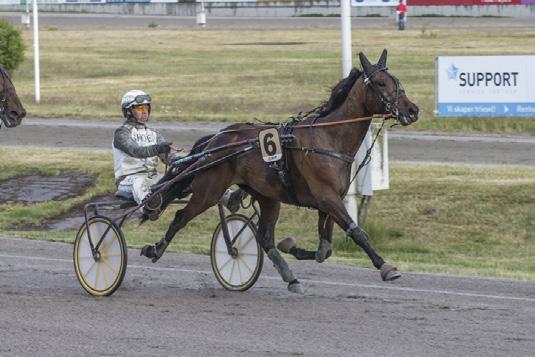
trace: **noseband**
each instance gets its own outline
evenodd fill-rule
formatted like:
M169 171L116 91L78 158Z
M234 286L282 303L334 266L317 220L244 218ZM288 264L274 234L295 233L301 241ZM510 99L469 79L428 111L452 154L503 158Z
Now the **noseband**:
M399 115L400 115L398 107L400 95L404 93L404 90L402 89L398 79L389 73L387 67L380 67L375 70L370 74L368 75L364 72L364 83L367 89L370 88L376 96L384 106L387 111L389 111L399 122ZM379 72L383 72L389 76L394 82L396 86L396 92L395 103L393 104L386 98L380 90L372 83L371 79Z

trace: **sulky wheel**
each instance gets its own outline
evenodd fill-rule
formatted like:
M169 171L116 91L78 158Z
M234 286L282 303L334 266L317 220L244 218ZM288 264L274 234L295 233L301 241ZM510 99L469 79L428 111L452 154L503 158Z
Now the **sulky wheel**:
M126 272L127 260L127 247L121 230L110 219L100 216L94 216L82 225L78 232L74 245L74 249L73 256L76 275L80 283L85 290L92 295L97 296L110 296L120 285ZM93 253L89 239L88 231L89 229L92 245L97 248L94 255Z
M229 255L223 232L221 222L216 228L213 235L211 245L211 265L217 279L224 288L228 290L239 291L245 291L254 285L258 278L261 272L263 263L263 252L256 241L256 229L253 223L251 223L247 217L239 214L234 214L226 217L227 224L230 237L233 242L233 256Z

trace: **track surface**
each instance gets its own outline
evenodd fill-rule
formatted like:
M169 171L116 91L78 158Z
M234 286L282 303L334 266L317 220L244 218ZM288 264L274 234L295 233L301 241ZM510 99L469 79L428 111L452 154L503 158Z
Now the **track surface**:
M155 23L162 28L196 28L196 16L135 16L127 15L56 13L39 13L39 26L44 29L48 27L67 28L75 28L86 27L111 29L116 28L148 28L149 24ZM535 22L532 17L507 18L485 17L478 18L468 17L409 17L406 28L410 30L431 29L439 28L446 29L486 29L490 31L500 31L506 28L520 31L535 27ZM266 29L285 28L289 29L306 28L325 28L340 29L340 18L336 17L214 17L207 13L207 28L237 28ZM352 29L396 29L396 25L391 17L352 17ZM20 24L21 13L0 13L0 16L15 24Z
M415 132L402 128L389 131L389 160L398 161L448 163L454 164L503 165L535 166L535 137L523 136L479 135L473 135ZM111 142L114 130L121 125L120 121L115 122L87 121L63 119L30 119L24 119L21 126L10 130L0 130L0 146L71 148L90 150L111 150ZM154 122L154 126L160 129L166 138L174 142L178 146L188 148L198 139L205 135L213 133L229 124L165 124Z
M76 280L72 264L72 244L0 238L0 355L88 355L275 356L297 355L316 356L504 356L531 356L535 347L535 282L406 273L394 283L381 283L378 271L341 266L293 261L290 265L305 286L305 296L290 294L271 265L266 262L261 278L250 291L242 293L230 293L220 287L213 276L208 256L168 254L155 265L137 256L137 250L131 250L127 272L122 287L110 298L95 298L86 294Z

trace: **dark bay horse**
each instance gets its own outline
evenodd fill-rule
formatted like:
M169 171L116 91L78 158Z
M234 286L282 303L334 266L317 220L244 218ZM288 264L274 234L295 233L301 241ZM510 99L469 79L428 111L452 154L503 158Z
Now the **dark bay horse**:
M19 125L26 114L26 112L17 94L13 83L8 73L1 64L0 67L0 120L1 118L0 126L1 128L2 121L8 129Z
M348 77L339 82L332 90L330 99L321 106L316 115L287 123L285 130L295 136L284 148L285 170L279 170L264 162L259 149L252 150L196 174L190 180L178 181L163 192L164 205L186 189L193 193L185 208L177 212L164 237L154 245L145 246L141 253L155 262L160 258L176 233L195 217L217 203L227 188L235 183L258 201L261 213L258 224L257 240L273 263L292 292L302 292L302 287L275 246L274 230L279 214L281 202L316 209L319 215L318 226L320 242L316 260L321 262L331 254L331 247L333 224L338 224L368 255L375 267L380 270L382 279L386 281L397 279L400 275L395 267L385 262L371 247L366 233L351 218L344 207L343 199L349 188L352 161L371 123L371 116L377 114L391 114L403 125L408 125L417 120L419 109L407 97L397 78L390 74L386 67L387 53L385 49L376 65L372 65L362 52L359 56L363 71L354 68ZM256 138L260 130L266 127L247 124L234 124L193 149L198 151ZM211 162L236 150L232 148L206 158L205 162Z

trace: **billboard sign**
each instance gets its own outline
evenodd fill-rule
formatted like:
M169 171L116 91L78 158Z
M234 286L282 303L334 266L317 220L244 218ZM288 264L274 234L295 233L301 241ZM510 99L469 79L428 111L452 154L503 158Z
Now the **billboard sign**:
M529 1L535 1L535 0L407 0L407 6L445 6L443 5L451 6L457 6L490 5L516 5L523 4Z
M440 116L535 116L535 56L445 56L436 58L436 114Z
M399 0L351 0L351 5L354 6L396 6L399 4Z

